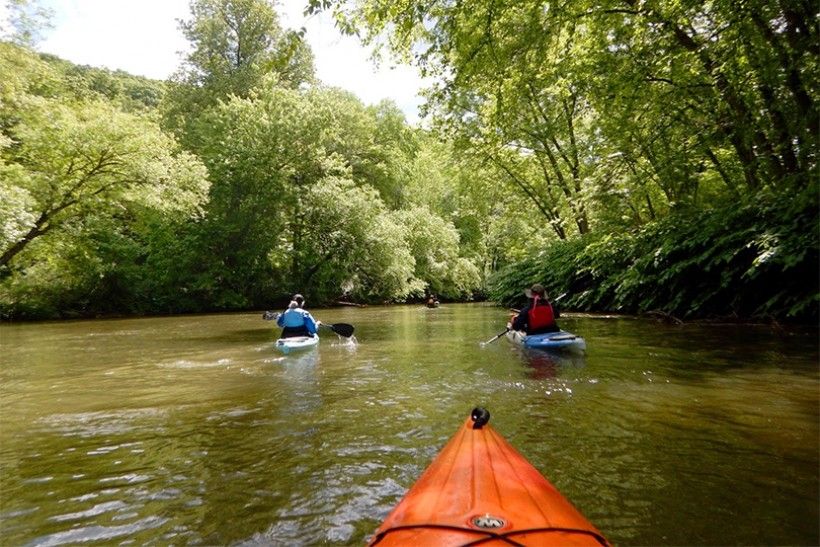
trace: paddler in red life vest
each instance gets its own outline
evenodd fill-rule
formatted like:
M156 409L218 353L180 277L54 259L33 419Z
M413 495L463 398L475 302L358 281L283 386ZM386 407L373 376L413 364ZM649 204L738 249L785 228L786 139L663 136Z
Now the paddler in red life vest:
M525 295L530 299L527 305L513 318L511 326L513 330L525 331L527 335L552 332L556 332L560 330L555 321L555 315L551 303L548 301L544 287L540 284L534 284L531 288L524 291Z

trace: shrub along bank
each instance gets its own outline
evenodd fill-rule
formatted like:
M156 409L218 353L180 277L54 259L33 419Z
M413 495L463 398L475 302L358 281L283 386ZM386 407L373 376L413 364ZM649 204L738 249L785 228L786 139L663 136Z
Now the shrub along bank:
M490 297L505 305L520 305L522 288L534 282L542 282L564 309L594 312L647 313L655 311L686 319L733 317L745 319L770 319L817 323L820 297L819 269L818 202L817 186L813 185L803 195L783 197L768 196L714 210L681 212L634 230L604 235L598 234L556 243L524 260L499 271L490 282Z

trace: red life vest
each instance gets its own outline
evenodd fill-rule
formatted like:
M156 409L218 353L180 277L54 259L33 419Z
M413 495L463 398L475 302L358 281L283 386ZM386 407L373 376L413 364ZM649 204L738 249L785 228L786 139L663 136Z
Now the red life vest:
M550 303L545 300L543 304L539 305L539 300L538 296L534 296L533 303L528 313L528 331L535 331L539 329L551 326L555 324L553 309Z

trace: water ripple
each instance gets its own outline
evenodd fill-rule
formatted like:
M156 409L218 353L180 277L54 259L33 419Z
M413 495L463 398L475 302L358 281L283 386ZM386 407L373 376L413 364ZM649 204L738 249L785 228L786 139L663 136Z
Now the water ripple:
M125 503L118 500L98 504L89 509L82 511L53 516L48 518L48 520L60 522L62 521L73 520L99 515L107 512L121 509L127 507Z
M109 411L89 412L70 414L53 414L40 419L37 422L68 436L91 437L106 435L123 434L130 432L138 428L141 422L147 419L153 419L165 416L166 410L155 408L146 408L144 409L125 409L117 411Z
M68 531L59 532L36 538L26 545L34 547L44 547L57 546L78 543L87 543L95 541L109 541L119 537L128 536L138 532L156 528L168 522L169 518L151 516L129 524L117 526L104 526L98 525L75 528Z

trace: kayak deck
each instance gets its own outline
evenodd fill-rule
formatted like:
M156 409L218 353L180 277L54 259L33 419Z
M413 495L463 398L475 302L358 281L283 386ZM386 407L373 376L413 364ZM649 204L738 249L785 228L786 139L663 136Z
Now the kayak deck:
M468 419L380 526L371 540L370 546L406 545L410 544L446 546L463 545L609 545L602 535L528 461L487 424L475 429L473 418Z
M508 340L517 345L533 349L560 350L575 351L582 352L586 350L586 343L583 338L570 332L561 330L556 332L539 334L528 335L521 331L509 330L506 334Z
M278 339L275 344L276 349L285 354L292 352L311 348L316 346L319 342L319 338L316 334L312 336L301 336L282 338Z

